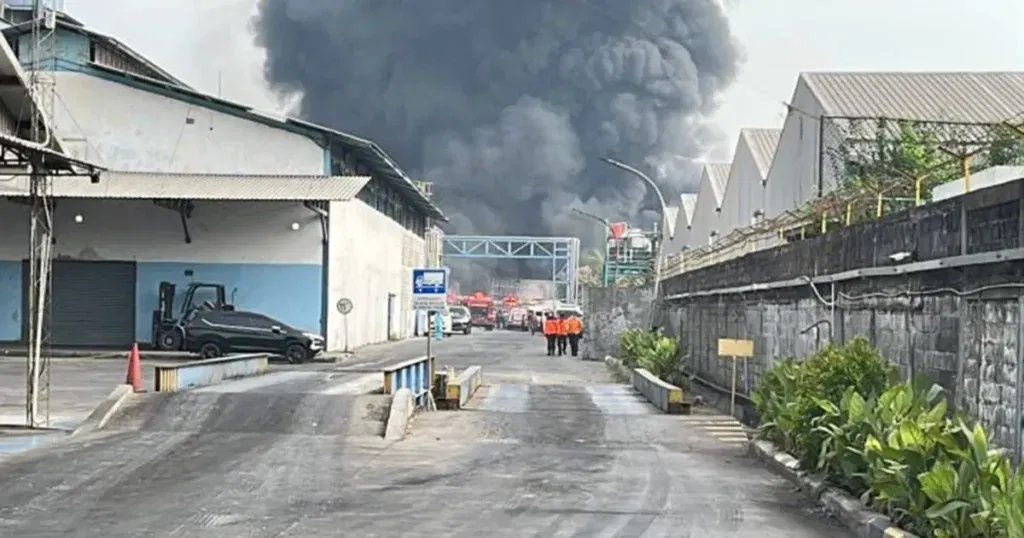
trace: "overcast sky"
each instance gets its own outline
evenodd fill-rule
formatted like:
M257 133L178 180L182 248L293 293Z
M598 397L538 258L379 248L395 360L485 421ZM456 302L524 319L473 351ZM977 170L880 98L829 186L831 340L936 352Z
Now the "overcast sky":
M1024 70L1024 33L1019 29L1024 17L1024 0L730 0L730 9L734 31L746 49L747 59L738 83L724 96L716 120L732 142L722 152L730 154L740 127L780 127L784 114L783 102L790 99L798 72L812 70ZM256 0L187 0L175 2L152 0L65 0L67 11L98 30L114 35L173 73L205 91L216 93L219 87L224 97L262 108L277 109L276 99L263 88L261 73L262 55L252 44L247 25Z

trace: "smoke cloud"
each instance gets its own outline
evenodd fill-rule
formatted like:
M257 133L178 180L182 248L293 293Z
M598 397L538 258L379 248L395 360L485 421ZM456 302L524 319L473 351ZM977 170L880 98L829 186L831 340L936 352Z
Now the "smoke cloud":
M597 160L608 155L648 170L669 197L695 189L694 159L702 157L720 140L705 118L716 109L718 95L734 80L742 56L720 4L715 0L261 0L254 24L258 45L266 49L265 77L280 95L302 94L301 114L314 121L375 140L411 173L434 183L437 199L459 233L596 236L601 228L569 211L570 206L613 219L652 221L657 203L641 183Z

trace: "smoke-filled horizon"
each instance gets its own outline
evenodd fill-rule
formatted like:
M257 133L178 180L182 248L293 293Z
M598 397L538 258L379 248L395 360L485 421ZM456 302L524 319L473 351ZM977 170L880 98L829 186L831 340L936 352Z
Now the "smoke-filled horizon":
M642 183L599 161L609 155L648 171L669 198L696 188L695 160L704 156L719 139L705 119L716 109L716 99L737 75L740 53L723 10L715 0L354 0L260 0L255 25L258 44L266 49L265 79L280 93L302 93L301 114L311 120L374 140L417 178L434 182L437 200L458 233L596 236L596 224L570 212L573 206L609 219L648 224L657 217L657 202Z

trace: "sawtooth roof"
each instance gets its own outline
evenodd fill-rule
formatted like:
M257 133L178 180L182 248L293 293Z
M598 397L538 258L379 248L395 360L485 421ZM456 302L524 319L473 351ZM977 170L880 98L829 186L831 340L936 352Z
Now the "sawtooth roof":
M745 128L741 130L741 136L749 149L757 167L762 179L767 177L782 131L781 129L758 128Z
M680 209L685 216L687 225L692 224L692 220L698 197L698 194L694 193L687 193L680 196Z
M803 72L800 77L821 104L824 116L855 118L895 118L936 122L979 123L996 123L1020 117L1024 112L1024 72Z
M716 207L720 207L721 205L729 178L731 163L709 163L704 165L704 170L707 175L713 191L716 201Z

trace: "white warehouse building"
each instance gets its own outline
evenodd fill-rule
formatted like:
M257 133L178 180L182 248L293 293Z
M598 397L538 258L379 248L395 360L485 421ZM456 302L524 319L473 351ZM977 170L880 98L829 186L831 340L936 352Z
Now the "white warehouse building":
M720 214L723 198L730 172L730 163L710 163L703 166L700 183L687 238L688 248L698 248L710 244L722 232Z
M779 129L746 128L741 130L723 197L719 219L719 228L724 237L730 234L733 230L755 224L764 215L764 195L766 179L781 132Z
M832 191L836 185L836 163L832 162L839 146L846 142L852 133L842 125L858 120L884 118L930 122L995 124L1018 118L1024 109L1024 72L817 72L801 74L798 78L765 186L765 217L774 218Z
M705 165L694 211L690 214L681 208L677 222L675 239L665 251L670 258L668 276L684 267L699 267L682 263L689 254L680 252L684 249L700 249L762 219L776 218L832 191L842 167L842 149L877 138L878 122L891 120L888 129L898 129L895 119L948 125L951 133L959 132L955 125L993 124L1020 119L1024 106L1024 72L819 72L801 74L798 78L782 129L742 129L731 165ZM766 248L778 243L774 237L750 243L727 254L716 254L703 263L716 263L726 257L745 254L752 248ZM724 168L730 170L724 180L719 173ZM688 233L682 233L686 222Z
M325 335L329 351L412 335L415 323L411 300L411 268L427 264L424 238L432 220L446 220L443 214L380 147L370 141L308 123L265 113L194 90L116 40L97 33L62 15L41 57L55 84L52 131L68 155L104 168L96 185L83 178L54 178L54 251L51 343L60 346L118 346L151 342L160 283L210 282L225 285L229 301L239 309L258 311L300 329ZM28 210L15 184L0 192L0 328L0 342L24 341L28 245ZM7 42L0 54L14 55L22 66L31 66L30 24L22 23L3 29ZM355 309L346 322L335 306L343 297L351 300Z

